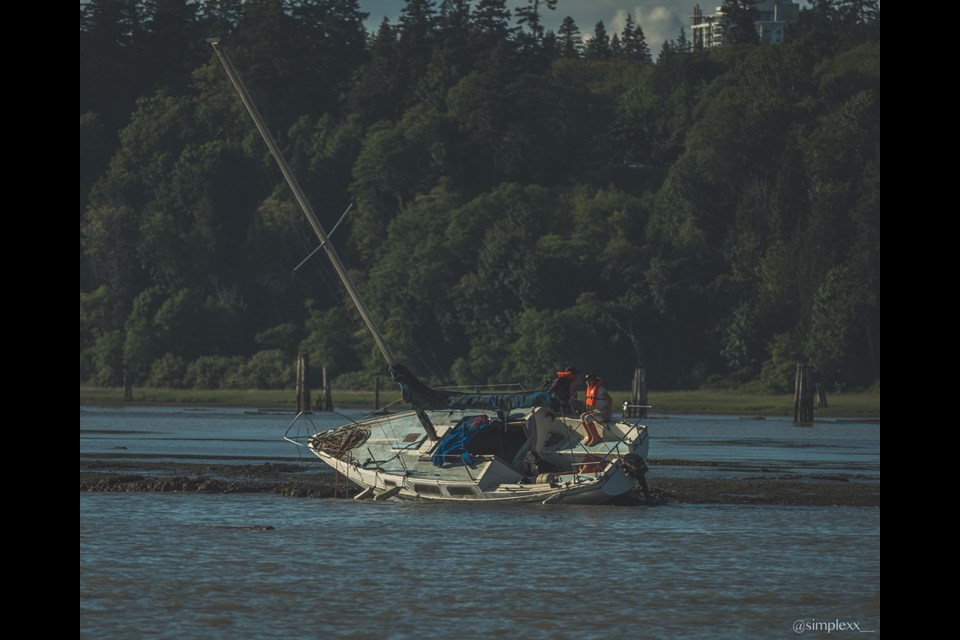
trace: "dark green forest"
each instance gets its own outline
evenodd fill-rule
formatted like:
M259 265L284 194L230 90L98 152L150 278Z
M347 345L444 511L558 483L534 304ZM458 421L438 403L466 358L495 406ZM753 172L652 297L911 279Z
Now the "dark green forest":
M367 388L387 367L322 252L294 271L318 243L206 39L218 35L325 227L345 262L398 360L432 384L540 383L568 364L603 374L611 388L628 388L634 367L645 366L651 388L749 387L772 392L791 390L797 362L811 363L819 382L832 391L880 387L880 10L873 0L816 0L806 5L782 46L749 41L698 51L685 29L652 55L640 24L629 21L620 33L566 19L556 33L542 27L546 12L563 13L563 0L531 0L512 12L503 0L405 0L400 18L368 33L357 0L82 0L80 4L80 385L221 388L292 388L297 352L306 350L315 369L324 364L342 388ZM723 0L733 10L750 11L750 0Z

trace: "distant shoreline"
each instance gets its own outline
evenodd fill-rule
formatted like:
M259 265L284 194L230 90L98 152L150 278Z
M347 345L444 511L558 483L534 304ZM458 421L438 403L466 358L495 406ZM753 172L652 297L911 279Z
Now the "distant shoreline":
M133 388L133 402L123 400L123 389L80 386L80 405L129 406L180 406L235 407L295 411L297 394L291 390L213 390ZM649 391L649 400L654 414L733 415L749 417L788 417L793 415L793 395L762 394L732 390L709 389L689 391ZM851 420L874 422L880 421L880 391L828 395L828 407L814 409L815 420ZM392 387L379 393L379 404L374 391L334 390L332 394L335 408L378 408L393 404L398 407L403 406L399 393ZM611 391L615 406L619 406L631 396L627 391Z

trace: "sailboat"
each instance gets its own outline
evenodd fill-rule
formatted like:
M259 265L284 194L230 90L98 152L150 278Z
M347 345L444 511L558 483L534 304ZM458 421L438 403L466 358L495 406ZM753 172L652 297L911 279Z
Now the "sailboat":
M601 504L648 491L645 477L649 442L647 427L628 418L612 419L605 423L587 423L549 389L507 392L467 392L430 388L395 359L339 257L217 37L208 40L264 140L331 263L385 359L392 379L398 384L408 411L374 416L324 431L317 430L307 414L299 413L286 431L285 439L305 449L360 488L354 499L406 499L444 502Z

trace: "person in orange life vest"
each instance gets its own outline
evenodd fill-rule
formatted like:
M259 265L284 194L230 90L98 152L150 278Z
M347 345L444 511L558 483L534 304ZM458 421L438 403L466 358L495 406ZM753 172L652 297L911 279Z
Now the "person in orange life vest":
M587 385L586 396L586 410L581 416L581 421L587 436L584 442L584 446L591 446L601 441L603 424L609 422L612 416L612 398L604 386L602 378L592 373L584 375L584 380Z
M559 412L574 412L577 399L577 380L578 370L573 367L567 367L562 371L558 371L555 378L549 383L549 390L556 401L559 405Z

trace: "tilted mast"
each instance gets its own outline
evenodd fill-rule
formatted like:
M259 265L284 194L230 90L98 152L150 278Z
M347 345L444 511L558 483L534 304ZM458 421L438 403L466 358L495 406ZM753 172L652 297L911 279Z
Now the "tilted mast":
M229 59L221 49L219 37L208 39L248 112L278 165L285 179L338 275L391 370L398 366L381 333L324 230L275 141L266 126L259 112ZM415 410L421 423L430 438L435 441L438 436L432 423L424 410L419 408Z
M257 127L312 228L319 239L322 246L385 359L388 365L392 367L397 364L382 335L360 295L348 274L342 262L315 214L275 141L266 126L256 107L226 54L222 51L219 38L212 38L208 40L226 71L228 76Z

